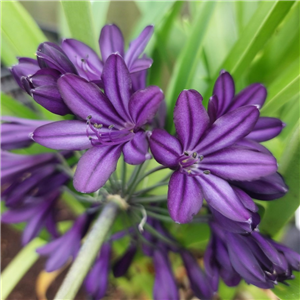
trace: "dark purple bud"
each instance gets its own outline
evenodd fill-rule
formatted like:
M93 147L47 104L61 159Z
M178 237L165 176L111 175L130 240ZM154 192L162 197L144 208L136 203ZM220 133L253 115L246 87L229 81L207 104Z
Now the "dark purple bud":
M137 248L135 244L132 244L120 258L114 263L113 270L114 277L116 277L116 278L124 276L129 268L132 262L137 250Z
M110 243L105 243L102 247L100 252L92 268L88 274L85 280L85 287L89 295L94 299L101 299L104 297L108 287L108 280L110 267L111 251L111 247Z
M41 44L40 44L37 51L36 55L37 57L38 63L41 69L50 68L54 69L58 71L63 74L68 73L72 73L77 74L77 71L75 67L61 48L57 45L53 43L49 42L45 42Z
M184 250L182 251L181 252L181 256L185 266L190 283L191 288L197 298L204 299L211 299L213 296L213 290L211 286L211 284L208 278L199 266L197 261L190 252Z
M29 75L29 79L34 88L42 86L56 85L57 80L58 80L61 75L62 74L58 71L54 69L40 69L42 70L38 70L34 75L30 76Z
M154 300L179 300L179 296L175 280L168 257L167 252L160 249L155 249L153 257L155 272L155 278L153 292Z

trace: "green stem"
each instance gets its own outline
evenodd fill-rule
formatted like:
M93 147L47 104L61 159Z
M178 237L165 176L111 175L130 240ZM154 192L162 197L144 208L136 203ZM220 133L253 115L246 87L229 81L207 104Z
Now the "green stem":
M121 196L124 197L126 186L126 172L127 166L125 161L123 157L122 169L121 180L121 186L122 184L121 191Z
M175 223L173 219L168 216L155 213L148 210L147 211L147 215L156 219L167 222Z
M159 195L157 196L141 197L132 198L129 202L132 203L149 203L156 202L167 201L167 195Z
M96 257L100 249L104 242L105 238L113 223L117 215L118 209L118 205L110 201L103 209L97 220L95 222L91 230L88 234L77 256L65 278L54 299L66 299L71 300L75 297Z
M160 182L150 187L143 189L140 190L136 192L136 195L141 195L146 193L156 188L161 186L168 185L168 182Z

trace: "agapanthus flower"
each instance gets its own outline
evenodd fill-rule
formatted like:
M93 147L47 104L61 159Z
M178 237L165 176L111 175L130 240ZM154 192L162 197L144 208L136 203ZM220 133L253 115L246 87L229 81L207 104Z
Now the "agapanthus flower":
M178 223L188 223L200 209L204 198L210 206L228 218L238 222L245 222L252 223L251 214L242 204L235 192L227 181L231 180L246 181L258 179L276 172L277 166L275 158L269 153L260 152L249 147L239 145L238 142L251 132L259 116L259 109L253 105L238 108L220 117L211 126L208 114L202 104L202 97L196 90L185 90L179 96L174 111L174 121L178 138L172 136L165 131L158 129L153 130L150 140L150 148L155 159L161 164L174 170L169 182L168 199L168 206L171 217Z
M219 274L227 285L232 286L237 285L242 277L248 283L265 289L272 288L279 282L283 282L289 279L293 279L292 270L300 271L300 255L288 248L273 241L257 232L253 232L250 234L244 235L232 233L224 230L216 224L211 224L211 227L213 232L211 241L206 251L205 258L205 264L207 273L211 276L216 276Z
M34 131L33 138L36 142L53 149L76 150L90 149L80 158L74 178L74 186L78 191L86 193L93 192L102 187L114 171L122 151L125 161L130 164L140 164L151 157L149 153L146 132L143 126L151 121L164 97L162 92L157 86L150 86L145 89L132 93L132 84L128 70L122 57L117 54L112 54L106 61L102 75L105 95L96 85L69 73L58 80L58 86L65 103L80 120L72 120L55 122L41 127Z
M93 266L87 276L85 280L85 287L89 295L94 299L101 299L105 296L108 286L110 266L111 252L112 254L111 245L109 242L103 243L103 245L97 257Z
M24 57L19 58L19 63L10 69L16 81L23 90L33 97L35 101L50 111L56 114L63 115L71 113L69 109L65 104L59 92L57 85L57 81L61 75L68 73L76 74L89 81L93 82L102 88L103 84L101 78L104 63L111 54L117 52L123 57L131 75L134 91L145 87L146 71L152 64L152 59L145 57L140 57L153 33L153 26L147 26L142 32L136 40L132 41L126 54L124 56L124 40L121 32L116 25L107 25L103 27L100 35L99 44L102 55L102 61L98 56L95 51L85 44L74 39L67 39L63 40L61 47L51 42L44 42L39 45L36 54L37 60Z
M31 145L33 141L30 136L30 133L34 131L36 128L49 123L49 121L33 120L14 117L6 116L2 116L0 120L4 122L1 125L1 149L6 150L10 150L14 149L25 148Z
M73 260L75 258L79 250L81 245L81 240L86 233L92 219L90 214L84 213L76 219L71 229L70 229L63 235L55 239L49 243L35 250L41 255L49 256L49 257L46 263L45 269L48 273L56 270L62 267L72 256Z

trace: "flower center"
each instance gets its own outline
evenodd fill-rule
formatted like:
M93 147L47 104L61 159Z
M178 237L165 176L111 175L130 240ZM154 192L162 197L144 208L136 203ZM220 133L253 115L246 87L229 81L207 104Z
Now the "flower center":
M199 166L200 162L204 159L203 155L198 155L198 153L196 152L186 151L179 157L178 162L180 167L180 171L184 173L186 173L190 175L197 175L195 174L199 172Z

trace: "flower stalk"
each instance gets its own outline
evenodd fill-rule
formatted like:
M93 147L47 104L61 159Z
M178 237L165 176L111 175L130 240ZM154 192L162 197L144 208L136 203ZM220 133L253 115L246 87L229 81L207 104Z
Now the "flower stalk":
M74 299L82 283L94 261L99 251L105 240L106 236L110 229L114 221L117 214L118 209L118 205L113 202L109 202L103 209L97 220L95 222L91 230L88 234L74 262L71 267L55 297L55 299Z

